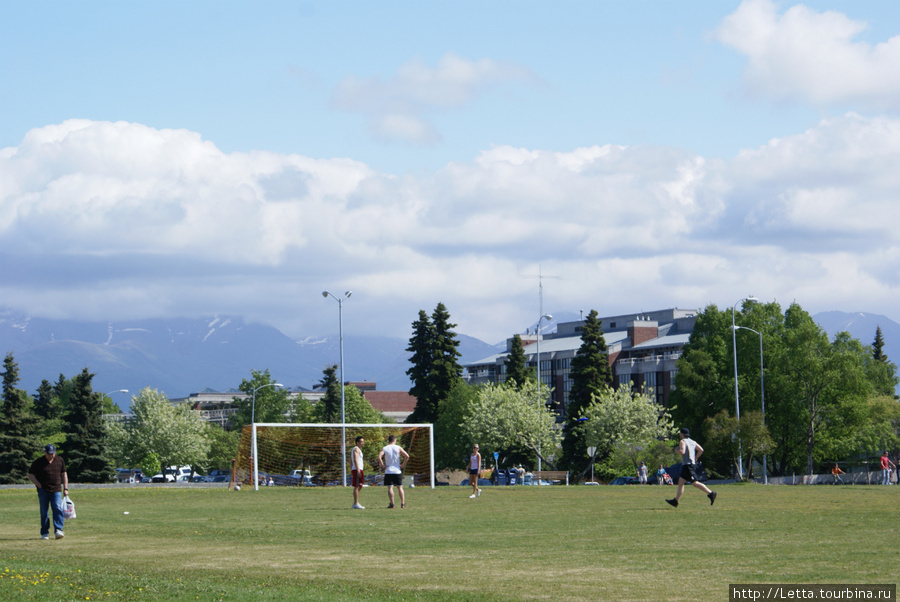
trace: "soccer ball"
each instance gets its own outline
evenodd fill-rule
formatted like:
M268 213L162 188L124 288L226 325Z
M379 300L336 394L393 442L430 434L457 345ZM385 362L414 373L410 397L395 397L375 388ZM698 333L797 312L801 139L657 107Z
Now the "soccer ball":
M236 491L240 491L241 489L240 485L239 484L235 484L234 489Z

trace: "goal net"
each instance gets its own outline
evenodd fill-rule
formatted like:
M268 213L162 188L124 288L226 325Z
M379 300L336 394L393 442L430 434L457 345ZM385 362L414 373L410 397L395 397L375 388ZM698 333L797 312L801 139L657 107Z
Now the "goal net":
M357 436L364 437L363 453L366 484L382 485L384 476L379 472L378 454L387 443L388 436L394 434L398 443L411 457L404 470L404 479L411 478L415 486L434 486L434 453L432 424L327 424L257 423L243 427L235 468L235 482L255 486L265 486L271 481L273 485L320 486L350 485L350 456Z

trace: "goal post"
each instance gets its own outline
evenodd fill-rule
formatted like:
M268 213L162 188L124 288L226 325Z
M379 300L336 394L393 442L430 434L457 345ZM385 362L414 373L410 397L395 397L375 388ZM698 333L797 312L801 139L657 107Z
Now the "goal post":
M364 438L363 454L367 484L378 484L382 482L377 457L390 435L395 435L397 443L411 455L403 473L417 485L435 486L433 424L287 423L254 423L244 427L239 445L236 469L237 481L250 483L258 490L261 478L272 478L276 485L348 485L350 452L358 435Z

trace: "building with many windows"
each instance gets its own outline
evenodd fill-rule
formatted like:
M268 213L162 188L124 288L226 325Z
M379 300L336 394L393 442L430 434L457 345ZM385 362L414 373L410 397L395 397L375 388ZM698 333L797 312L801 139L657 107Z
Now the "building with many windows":
M669 394L675 387L676 362L693 329L698 310L678 308L600 318L615 386L629 385L636 389L645 389L662 405L668 407ZM583 321L559 323L555 334L521 334L528 368L534 372L538 354L540 355L540 381L552 388L550 403L563 416L572 382L570 366L580 347ZM468 383L503 383L507 377L505 364L513 339L507 339L507 350L466 365Z

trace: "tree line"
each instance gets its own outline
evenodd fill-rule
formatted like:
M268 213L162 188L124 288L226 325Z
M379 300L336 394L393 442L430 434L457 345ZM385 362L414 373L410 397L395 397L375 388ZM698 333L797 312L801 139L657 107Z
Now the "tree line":
M86 368L72 380L61 375L55 384L43 381L33 396L18 388L19 371L13 355L9 352L3 362L3 400L0 417L5 426L0 438L0 483L25 483L28 468L46 443L54 443L65 462L71 482L103 483L114 480L116 467L140 468L146 475L153 475L170 466L190 466L199 473L217 469L230 471L232 459L236 456L242 430L254 414L257 422L340 422L341 394L336 365L326 366L319 386L325 393L315 406L301 396L291 397L288 391L277 387L269 371L251 371L251 379L243 379L239 389L247 395L233 398L232 405L238 409L225 428L206 422L187 404L172 404L164 393L152 388L145 388L131 398L131 418L126 422L106 421L103 414L120 414L121 410L107 395L93 391L91 384L94 375ZM373 408L356 387L344 388L346 422L383 423L388 420Z
M771 475L821 472L835 463L900 448L900 404L894 394L898 368L883 354L884 339L878 327L873 344L867 347L843 331L831 339L796 302L783 312L778 304L747 303L735 316L739 395L742 408L738 420L734 392L734 351L730 313L711 305L700 312L691 336L678 361L675 385L666 408L659 406L649 392L614 385L602 324L595 309L585 319L579 349L571 363L572 386L566 408L550 402L550 389L537 382L535 371L527 366L521 336L513 336L505 364L506 380L499 384L469 385L463 380L455 334L446 307L439 303L431 317L421 310L409 343L411 392L419 401L409 422L434 422L437 466L463 469L474 442L484 451L499 453L501 467L520 463L533 466L537 457L554 469L567 469L577 480L593 467L603 479L635 472L641 460L652 466L673 464L676 427L687 427L705 442L704 462L712 476L731 477L740 463L749 467L748 478L764 455ZM764 385L766 412L762 411Z
M418 401L408 423L434 423L436 468L464 468L473 443L479 443L489 459L496 451L501 466L534 466L538 458L551 469L567 469L577 481L592 469L603 479L634 472L641 460L651 466L672 464L675 427L688 427L704 441L706 468L714 476L731 477L738 465L746 465L751 477L761 456L767 456L770 474L813 473L829 464L900 447L900 404L894 395L898 369L884 354L880 327L870 347L842 332L830 339L797 303L783 312L778 304L747 303L734 316L711 305L698 314L689 342L683 347L668 408L658 405L647 391L615 386L599 313L591 309L582 328L581 345L571 363L572 386L566 408L552 401L550 388L539 382L526 360L520 335L511 338L503 382L473 386L464 381L457 337L446 306L439 302L431 315L420 309L408 343L410 392ZM278 388L268 370L252 372L238 387L246 396L232 399L237 410L225 428L203 422L188 406L171 404L163 393L147 387L132 398L133 419L125 423L105 423L101 414L119 411L108 396L92 391L89 369L69 380L62 375L54 385L44 380L33 397L18 388L18 368L11 353L4 359L2 419L6 426L0 438L0 482L25 483L25 471L44 443L56 443L74 482L110 481L115 466L141 467L149 475L169 465L191 465L199 470L228 469L236 453L241 430L255 413L256 422L341 422L341 388L335 364L326 367L319 385L325 393L317 404ZM353 385L344 387L346 422L371 424L388 422ZM734 395L734 348L736 342L741 413L738 421Z

